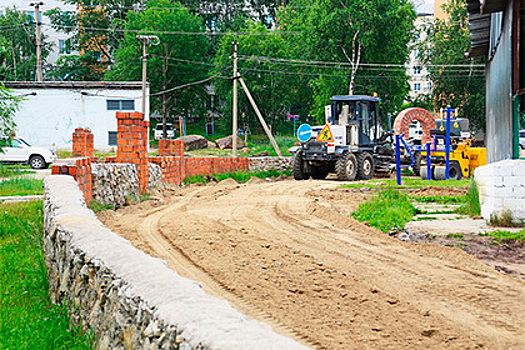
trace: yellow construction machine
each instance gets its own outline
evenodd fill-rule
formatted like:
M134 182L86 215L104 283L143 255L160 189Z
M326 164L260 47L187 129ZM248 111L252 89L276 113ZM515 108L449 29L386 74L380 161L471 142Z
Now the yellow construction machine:
M472 147L474 139L468 139L460 141L452 140L449 155L449 179L455 179L468 178L478 166L486 165L487 152L485 147ZM431 178L435 180L444 180L446 177L446 154L445 150L436 148L435 143L430 145L430 162ZM420 159L421 160L420 171L420 175L422 179L428 179L427 151L422 151Z

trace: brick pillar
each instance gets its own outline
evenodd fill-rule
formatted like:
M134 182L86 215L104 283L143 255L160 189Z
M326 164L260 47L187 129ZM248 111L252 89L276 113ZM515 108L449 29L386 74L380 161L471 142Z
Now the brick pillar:
M73 144L73 157L94 157L94 137L90 130L85 129L81 128L76 128L72 136Z
M149 158L147 149L149 122L144 120L144 114L137 112L126 113L118 112L116 114L118 128L117 131L117 163L128 163L135 164L137 171L139 192L144 193L149 193L149 179L148 162Z

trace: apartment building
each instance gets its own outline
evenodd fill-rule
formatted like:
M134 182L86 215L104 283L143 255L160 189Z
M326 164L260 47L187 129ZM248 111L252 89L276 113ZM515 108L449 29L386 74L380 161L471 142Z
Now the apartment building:
M63 11L77 11L77 5L66 4L59 0L42 0L40 7L40 15L41 31L45 38L44 45L49 45L50 52L44 64L53 64L63 55L67 55L72 53L68 41L68 35L62 32L57 31L51 27L50 18L44 14L50 10L58 7ZM15 9L26 13L34 19L35 15L35 7L30 5L36 3L36 1L4 0L0 0L0 15L3 15L7 9Z
M421 48L417 45L424 41L427 36L424 29L432 23L434 19L434 2L425 2L421 0L414 1L414 6L417 16L415 23L416 30L418 35L410 45L411 49L408 62L406 64L406 70L409 77L410 90L409 95L412 100L416 98L420 95L428 95L432 93L432 81L430 80L428 68L421 61Z

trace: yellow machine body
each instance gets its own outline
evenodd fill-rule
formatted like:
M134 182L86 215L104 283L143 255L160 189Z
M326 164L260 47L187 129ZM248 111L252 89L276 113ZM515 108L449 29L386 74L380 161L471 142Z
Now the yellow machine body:
M471 139L451 144L451 150L449 156L450 163L454 162L458 163L461 169L462 175L464 178L468 178L476 168L487 164L487 152L485 147L471 147ZM431 149L432 165L445 165L445 150L433 151ZM421 152L423 161L426 159L426 151ZM440 159L436 162L433 160L437 158Z

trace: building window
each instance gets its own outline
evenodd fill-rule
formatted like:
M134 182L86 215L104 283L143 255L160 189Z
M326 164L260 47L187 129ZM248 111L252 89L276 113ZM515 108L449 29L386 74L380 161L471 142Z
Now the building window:
M71 44L70 40L58 40L59 55L60 54L71 54Z
M413 57L416 58L419 56L420 52L420 51L419 49L415 49L411 52L413 53Z
M111 146L117 146L117 131L108 131L108 145Z
M107 110L135 110L135 101L133 100L106 100L107 104Z
M432 82L428 82L427 85L427 89L428 91L432 90Z
M413 70L414 75L420 75L421 73L421 67L414 67Z
M415 83L414 86L414 90L417 91L421 91L421 84L419 83Z
M207 29L211 31L216 31L217 29L217 23L215 19L209 19L211 20L207 20L206 23Z

